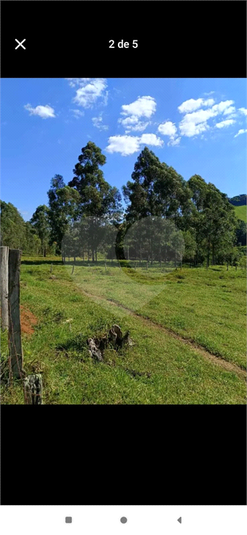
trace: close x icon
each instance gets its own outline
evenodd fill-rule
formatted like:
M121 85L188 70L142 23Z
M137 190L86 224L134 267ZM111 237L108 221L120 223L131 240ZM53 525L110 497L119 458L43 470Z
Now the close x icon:
M17 42L17 47L16 45L15 50L19 49L17 48L21 48L25 50L26 50L26 47L22 44L27 41L25 40L27 39L22 39L24 40L20 41L17 39L15 39L16 44Z

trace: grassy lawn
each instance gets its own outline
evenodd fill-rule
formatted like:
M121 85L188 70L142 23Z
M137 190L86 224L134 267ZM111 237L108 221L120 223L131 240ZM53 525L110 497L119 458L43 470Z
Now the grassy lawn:
M32 313L39 322L33 326L33 333L23 333L22 339L25 371L30 374L34 371L43 372L44 404L244 404L246 400L245 362L246 340L246 298L245 270L215 266L207 270L203 268L185 268L170 272L162 271L158 265L151 269L142 268L130 269L103 262L97 266L76 265L73 274L71 265L64 266L57 258L41 259L23 257L21 269L21 303L23 310ZM110 349L106 351L104 363L94 362L88 355L86 339L106 331L113 323L119 324L124 332L129 329L134 345L116 352ZM25 402L20 380L7 387L3 380L1 386L3 404ZM7 343L5 337L2 342L2 360L6 359ZM50 270L51 260L53 264L52 274Z
M138 268L134 270L122 269L110 266L105 270L104 266L91 268L77 266L72 277L78 286L90 294L103 297L108 300L112 300L168 328L184 337L196 342L214 354L245 368L246 364L246 341L245 337L246 319L246 297L245 270L230 268L228 272L225 266L215 266L208 269L202 268L186 268L174 270L170 273L162 273L158 265L150 270ZM71 266L67 266L68 273L72 272ZM108 304L101 303L102 307Z

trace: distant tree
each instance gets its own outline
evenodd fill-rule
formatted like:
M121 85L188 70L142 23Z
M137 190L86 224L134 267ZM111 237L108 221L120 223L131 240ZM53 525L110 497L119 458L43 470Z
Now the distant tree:
M131 174L132 181L128 181L126 186L123 186L124 197L128 205L126 212L126 217L127 221L134 221L141 218L151 216L156 216L168 218L172 218L176 223L180 224L183 211L189 208L191 193L186 181L171 167L164 163L161 163L157 156L146 147L145 147L139 155L135 164L133 173Z
M236 239L237 245L245 246L246 244L246 223L243 221L239 219L237 220L236 233Z
M162 168L159 170L157 178L154 184L154 191L160 202L160 206L157 215L161 215L167 219L171 219L179 228L184 230L184 222L186 218L191 212L192 208L191 197L191 191L187 183L182 176L178 174L174 168L162 162Z
M0 241L2 246L8 246L11 248L19 249L23 249L25 242L26 235L26 231L25 222L21 215L17 209L13 204L0 201L1 223Z
M207 242L207 266L209 266L210 253L212 253L212 262L214 265L218 249L226 248L225 250L231 249L234 246L235 240L236 218L233 206L231 206L227 199L226 195L222 194L213 184L209 183L207 189L207 193L205 198L203 214L203 233Z
M86 146L82 148L81 153L78 158L79 162L75 165L74 172L75 176L69 183L69 187L73 188L80 194L80 216L89 217L89 224L88 235L90 238L90 245L92 253L92 261L97 260L97 253L98 241L100 238L100 226L104 224L104 217L117 223L121 221L122 208L121 203L121 196L116 187L112 187L103 177L103 173L99 166L103 166L106 162L106 157L102 154L101 149L92 142L88 142Z
M191 230L187 230L183 232L184 244L185 247L183 260L186 262L194 263L197 248L196 244L195 231L194 233L192 228Z
M241 195L230 198L228 198L228 200L232 205L237 206L242 206L247 204L247 195L245 194L241 194Z
M65 184L62 176L57 174L51 181L51 186L48 192L49 204L48 216L50 225L50 244L56 242L56 253L60 255L61 251L62 241L71 221L75 221L80 215L80 196L78 192Z
M36 230L28 220L25 224L25 240L23 248L23 252L30 255L38 255L41 249L41 242Z
M67 184L78 191L80 195L80 200L83 215L101 217L107 214L113 216L116 212L117 216L120 210L121 212L121 196L116 187L111 186L104 180L103 173L99 166L103 166L106 162L106 157L102 154L101 149L92 142L88 142L86 146L82 148L81 153L78 158L79 162L75 165L74 172L76 176Z
M126 221L135 221L138 219L152 215L160 215L162 210L161 201L159 193L154 191L154 183L158 176L158 172L162 170L162 165L158 157L146 147L145 147L139 155L135 164L133 173L131 174L132 181L128 181L126 186L123 186L123 192L126 202L129 203L126 212Z
M80 255L80 233L79 224L74 223L74 224L69 225L64 234L62 242L62 255L64 259L67 257L72 257L75 262L76 258L76 257Z
M47 205L39 205L35 211L30 221L31 225L33 226L36 231L41 243L41 247L43 256L46 257L48 244L49 244L50 232L50 225L48 215L49 211Z
M193 203L193 209L188 219L189 223L189 230L194 229L196 240L196 261L202 261L206 257L208 267L211 259L214 265L218 254L225 248L225 251L229 251L233 246L235 242L235 237L236 219L233 206L228 201L227 196L218 189L211 183L207 184L199 175L195 175L187 181L192 194L191 199Z
M195 208L196 208L197 212L202 212L203 209L205 205L205 201L207 192L207 184L204 180L200 175L193 175L188 181L188 185L192 193L192 194L191 198Z

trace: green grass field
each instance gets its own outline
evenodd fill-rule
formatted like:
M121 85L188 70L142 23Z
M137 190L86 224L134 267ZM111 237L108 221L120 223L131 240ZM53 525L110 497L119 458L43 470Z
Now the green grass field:
M63 265L57 258L23 258L21 269L21 304L24 310L32 313L37 319L33 334L23 334L22 338L25 369L27 373L43 372L44 404L246 404L246 270L223 266L215 266L208 268L186 268L166 271L158 265L147 268L122 263L122 267L109 261L94 265L78 262L72 275L72 264ZM94 361L89 357L86 342L87 338L106 331L114 323L119 324L124 332L129 329L134 346L119 350L107 349L104 363ZM4 379L1 384L2 404L23 404L24 400L21 382L16 381L8 387ZM2 361L7 358L7 341L2 339ZM52 274L49 268L53 261Z
M241 206L234 206L235 211L237 218L242 220L246 222L247 222L247 206L245 205Z

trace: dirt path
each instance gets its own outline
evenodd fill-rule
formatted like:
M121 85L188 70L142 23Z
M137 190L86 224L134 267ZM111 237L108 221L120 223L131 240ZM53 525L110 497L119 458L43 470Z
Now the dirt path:
M165 332L175 339L189 346L191 350L195 353L199 354L208 360L230 372L234 372L243 379L244 378L246 379L247 375L246 371L236 364L228 362L224 359L213 354L205 349L194 341L177 334L168 328L142 315L137 313L113 299L109 299L99 296L90 293L82 289L80 290L88 297L90 297L97 301L103 301L113 306L117 306L117 307L127 311L132 316L142 320L142 324L155 329L161 330Z

